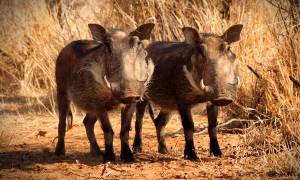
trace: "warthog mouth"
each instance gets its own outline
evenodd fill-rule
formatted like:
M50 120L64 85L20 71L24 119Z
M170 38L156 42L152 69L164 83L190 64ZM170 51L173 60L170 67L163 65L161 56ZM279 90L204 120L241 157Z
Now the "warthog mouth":
M217 106L224 106L228 105L233 102L233 99L228 97L220 97L218 98L213 100L212 103Z
M124 104L130 104L138 101L139 99L140 101L140 96L135 96L131 97L128 97L120 98L120 102Z

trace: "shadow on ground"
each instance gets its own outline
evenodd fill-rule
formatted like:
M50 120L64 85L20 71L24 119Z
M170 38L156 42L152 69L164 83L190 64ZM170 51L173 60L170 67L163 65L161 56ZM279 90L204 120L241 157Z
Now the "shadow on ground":
M53 152L49 152L47 148L47 150L35 151L19 150L21 151L12 151L0 152L0 169L10 169L14 168L24 170L26 170L37 164L51 164L58 163L79 164L83 164L89 166L95 166L103 163L103 156L93 156L86 152L71 152L64 156L56 156ZM132 164L142 162L152 163L157 162L169 162L177 159L170 156L156 156L152 154L140 153L135 155L136 158L135 162L130 163ZM120 161L120 157L117 155L117 161L113 162L115 164L125 164L124 162Z

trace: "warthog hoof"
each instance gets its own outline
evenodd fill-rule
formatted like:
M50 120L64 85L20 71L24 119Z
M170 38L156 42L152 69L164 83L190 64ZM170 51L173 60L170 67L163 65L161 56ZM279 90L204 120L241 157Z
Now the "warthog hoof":
M65 148L65 147L64 143L57 143L55 151L55 153L58 157L59 156L65 155L65 151L66 153Z
M210 154L214 154L212 155L217 156L219 157L222 156L222 153L219 146L217 139L211 139L210 142Z
M104 155L104 159L103 157L104 161L105 162L111 162L115 161L115 154L112 152L105 152Z
M140 146L133 146L133 153L141 153L142 151L142 147Z
M99 149L101 148L97 147L92 148L90 150L90 154L93 156L99 156L104 155L104 152Z
M125 162L132 162L134 161L134 157L133 154L130 149L128 145L127 146L123 145L125 146L122 146L121 151L121 160Z
M140 139L136 138L135 139L133 145L133 151L134 153L138 153L142 152L142 145L140 144L142 144Z
M166 146L159 146L158 148L158 152L161 154L168 154L169 152Z
M184 158L188 160L195 161L199 160L199 158L198 158L194 149L185 149L184 154Z

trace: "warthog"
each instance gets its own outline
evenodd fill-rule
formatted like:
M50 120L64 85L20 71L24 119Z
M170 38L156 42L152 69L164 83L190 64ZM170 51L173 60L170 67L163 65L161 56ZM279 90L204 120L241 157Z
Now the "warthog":
M208 129L210 140L210 153L216 156L222 155L217 139L217 133L216 128L217 124L218 106L224 106L229 104L234 100L237 89L240 83L238 73L238 63L236 60L236 56L230 49L230 44L239 40L241 31L243 26L239 24L231 26L222 36L210 33L199 33L194 29L190 27L184 27L182 30L185 37L185 42L155 42L147 47L148 54L153 61L155 65L154 71L148 87L145 93L147 99L159 106L160 110L158 116L153 120L156 127L157 137L159 145L157 150L161 153L167 153L164 135L164 129L170 117L171 111L178 110L181 117L182 124L184 129L185 143L184 158L192 160L197 160L198 158L196 154L193 139L194 125L191 113L191 109L195 104L207 102ZM141 151L141 135L142 121L147 101L137 103L137 108L136 133L133 146L134 151L138 152Z
M71 101L78 107L87 113L83 121L85 126L88 139L90 143L90 152L95 155L103 155L97 143L94 132L94 125L98 117L104 132L105 144L104 161L113 161L115 158L113 147L113 130L109 121L107 112L122 103L127 104L122 110L121 115L121 130L120 134L121 144L121 159L125 161L133 161L133 156L128 144L128 136L131 118L135 108L135 103L143 94L145 86L153 71L153 62L147 58L147 54L141 40L148 39L155 24L149 23L140 26L135 30L129 33L121 30L112 30L108 33L101 25L91 24L88 25L95 40L81 40L72 42L62 49L57 59L56 64L57 99L59 115L58 138L55 153L59 155L65 154L65 145L64 141L66 128L66 116L71 113L69 106Z

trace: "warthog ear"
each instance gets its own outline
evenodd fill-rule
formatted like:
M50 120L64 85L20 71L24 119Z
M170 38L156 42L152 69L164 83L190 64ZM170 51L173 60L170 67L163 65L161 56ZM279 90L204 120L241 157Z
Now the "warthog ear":
M185 40L188 44L195 45L200 42L200 36L197 30L191 27L183 27L182 29L185 39Z
M238 24L234 25L228 28L221 37L224 40L230 44L232 43L240 40L240 34L243 27L243 25L241 24Z
M88 26L90 30L94 40L101 41L103 42L106 41L107 36L105 28L98 24L88 24Z
M147 23L145 24L144 24L138 27L137 29L130 33L131 36L135 36L139 37L140 40L149 39L150 37L151 32L153 29L155 25L154 23Z

